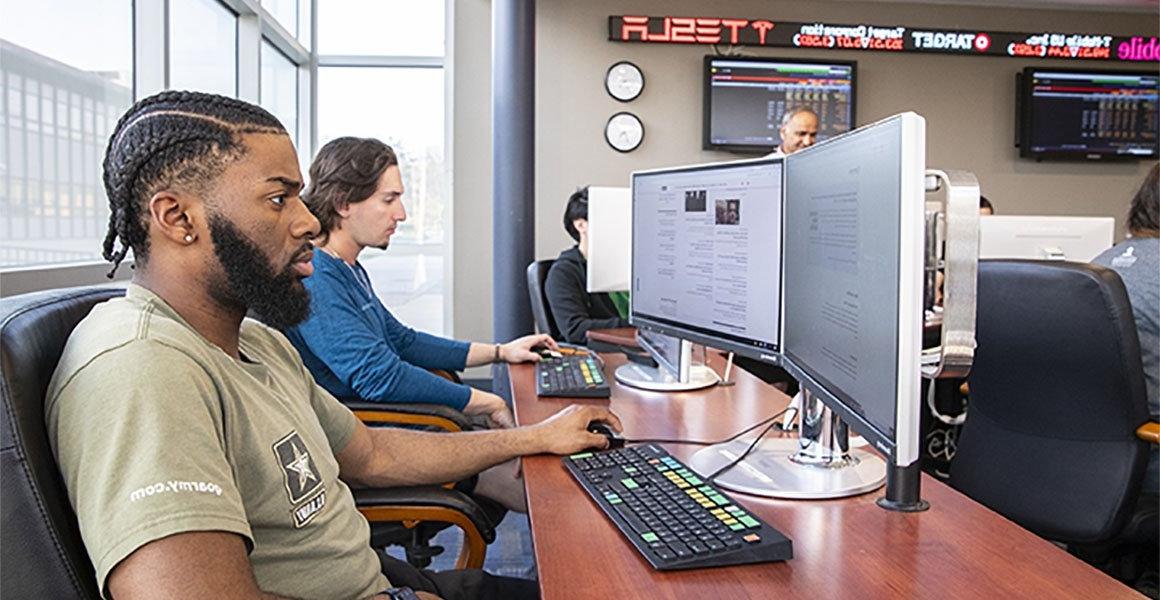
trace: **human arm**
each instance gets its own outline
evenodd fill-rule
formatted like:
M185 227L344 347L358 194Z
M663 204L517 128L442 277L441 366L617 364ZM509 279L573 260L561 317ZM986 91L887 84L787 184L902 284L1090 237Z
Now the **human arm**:
M360 423L343 449L336 454L344 480L372 487L386 487L436 484L463 479L516 457L539 453L568 454L589 448L606 448L608 442L604 436L587 432L587 425L594 420L606 422L616 431L621 431L620 420L604 407L572 405L539 424L512 429L450 433L435 433L389 428L368 428Z
M265 593L258 588L247 554L244 540L238 535L220 531L198 531L178 534L151 542L137 549L114 568L108 579L108 592L117 600L133 600L139 598L204 598L250 600L274 600L283 597Z
M577 344L587 344L586 334L591 329L612 328L628 326L627 322L618 316L603 318L592 318L587 301L588 295L583 274L576 265L557 263L550 269L545 282L545 291L552 317L565 341Z
M286 597L263 592L258 587L247 556L244 540L236 535L218 531L183 533L158 540L141 547L116 566L109 577L108 590L116 600L133 600L139 598L209 598L227 600L293 600ZM424 592L416 592L421 599L438 600L437 596ZM390 600L385 594L377 594L371 600Z
M467 357L467 367L476 366L499 362L513 363L526 362L538 362L541 357L530 349L536 346L543 346L553 350L559 350L559 345L547 334L534 334L521 337L503 344L487 344L472 342Z
M376 301L368 303L336 273L320 272L306 280L311 296L311 316L289 333L296 343L303 346L327 368L341 384L352 390L357 397L371 402L444 404L463 411L470 400L470 388L444 379L408 362L396 349L422 354L426 344L414 342L417 333L399 323ZM450 368L462 368L462 362L466 355L466 344L462 344L457 365L443 365Z

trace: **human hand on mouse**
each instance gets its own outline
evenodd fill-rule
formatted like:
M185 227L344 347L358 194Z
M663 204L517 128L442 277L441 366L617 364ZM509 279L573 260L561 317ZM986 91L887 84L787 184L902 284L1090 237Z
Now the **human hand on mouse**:
M541 438L541 446L545 452L561 455L566 455L593 448L604 449L608 447L609 439L603 435L589 431L589 424L595 421L604 423L613 431L618 433L622 431L622 426L619 418L605 407L573 405L558 412L539 424L532 426Z
M509 363L530 362L538 362L543 357L533 348L540 347L555 352L559 352L560 348L550 335L544 334L536 334L518 338L507 343L499 346L499 357L501 361Z

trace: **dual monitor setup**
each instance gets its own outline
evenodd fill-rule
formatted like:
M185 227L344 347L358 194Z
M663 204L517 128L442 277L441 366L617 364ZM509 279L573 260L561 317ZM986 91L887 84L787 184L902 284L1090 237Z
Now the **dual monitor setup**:
M699 473L718 473L717 484L736 491L782 498L833 498L871 491L888 482L883 507L917 511L925 505L918 497L919 424L924 302L925 120L909 112L855 129L856 64L852 62L709 56L704 59L704 148L739 151L768 151L778 147L781 116L792 107L809 106L819 116L818 144L794 154L633 172L629 188L589 188L588 292L630 291L632 323L656 367L630 362L616 369L619 383L651 390L678 391L712 386L721 381L715 371L693 360L694 343L781 367L802 384L801 436L741 439L705 448L689 460ZM1157 77L1153 74L1027 68L1019 77L1017 142L1022 156L1040 159L1157 157ZM990 216L979 219L978 258L1018 258L1087 261L1111 245L1114 225L1111 218ZM851 447L847 426L854 429L888 461L863 447Z
M877 489L886 478L887 464L868 450L848 447L845 424L850 424L898 468L917 468L919 449L918 426L922 304L925 121L915 113L904 113L847 133L791 155L634 172L629 195L613 188L589 188L589 291L608 291L627 282L631 293L631 320L642 344L661 367L658 375L630 362L615 374L621 383L653 389L684 389L717 383L715 373L693 364L691 346L696 343L786 368L805 389L801 439L765 438L747 458L715 479L721 487L788 499L838 497ZM711 473L740 456L749 440L705 448L689 462L697 472ZM631 208L630 219L612 219L627 204ZM658 379L671 383L671 388L655 385Z
M700 451L689 463L701 473L712 472L743 455L745 459L715 479L723 487L754 494L787 498L830 498L871 491L884 483L889 466L867 449L849 446L847 423L890 460L890 469L914 469L919 456L919 374L923 301L924 120L909 112L850 132L790 155L633 172L630 188L589 187L588 292L631 291L631 321L656 368L629 361L614 374L621 384L648 390L679 391L709 387L721 381L715 371L693 360L695 343L785 368L803 386L802 437L765 439L748 455L750 439L736 440ZM1111 245L1114 223L1109 217L986 216L979 220L979 257L1088 261Z
M1016 76L1014 141L1021 157L1039 160L1132 160L1157 158L1160 123L1160 77L1154 72L1027 67ZM807 106L819 116L818 140L824 140L854 129L857 86L857 64L852 61L825 61L779 58L720 56L706 56L703 68L703 149L770 152L780 144L779 130L781 117L788 109Z

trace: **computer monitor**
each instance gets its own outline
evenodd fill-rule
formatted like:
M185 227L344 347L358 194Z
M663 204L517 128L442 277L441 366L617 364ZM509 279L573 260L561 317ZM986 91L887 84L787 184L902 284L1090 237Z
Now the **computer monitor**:
M801 436L735 440L703 449L690 458L690 466L723 487L747 493L783 498L812 499L841 497L875 490L886 481L887 463L866 448L848 446L847 425L911 476L919 454L919 407L924 217L925 121L918 115L906 112L807 148L785 157L781 301L767 300L765 306L781 309L783 365L802 385Z
M703 70L703 149L768 152L780 146L780 121L787 110L803 106L813 109L819 117L818 140L824 140L853 129L855 120L856 63L851 61L813 60L754 57L705 56Z
M633 172L632 177L632 262L631 321L640 331L661 333L776 364L780 347L780 317L777 301L781 292L780 260L781 252L782 157L767 158Z
M925 120L914 113L902 113L787 157L783 300L785 366L803 385L898 466L907 467L919 459L919 399L922 302L925 144Z
M979 222L980 235L979 244L979 259L1065 260L1075 262L1088 262L1113 245L1114 219L1109 217L1028 216L981 216Z
M1043 160L1126 160L1155 159L1160 153L1160 78L1157 72L1028 67L1020 74L1017 97L1018 144L1021 156Z
M605 187L589 186L588 193L587 291L591 293L608 292L621 292L629 290L631 271L631 240L632 210L630 189L625 187Z

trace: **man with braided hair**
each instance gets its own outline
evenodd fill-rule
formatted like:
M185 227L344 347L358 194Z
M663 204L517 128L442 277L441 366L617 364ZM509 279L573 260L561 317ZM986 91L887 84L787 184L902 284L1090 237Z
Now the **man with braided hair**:
M293 145L280 123L263 109L230 98L190 92L165 92L137 102L117 123L105 156L105 183L112 213L104 250L114 269L131 249L136 269L126 297L101 304L73 330L49 387L45 415L51 442L103 594L118 599L188 597L239 598L387 598L391 585L415 588L424 598L535 598L535 583L468 570L431 573L377 554L369 547L369 526L355 507L349 486L428 485L458 480L521 455L544 452L564 454L606 445L604 438L585 431L592 419L620 425L614 414L597 407L570 407L536 426L512 429L450 434L367 428L310 377L293 347L276 330L243 317L252 309L274 326L288 327L305 317L310 303L301 280L312 273L310 240L319 233L319 223L299 199L302 182Z

